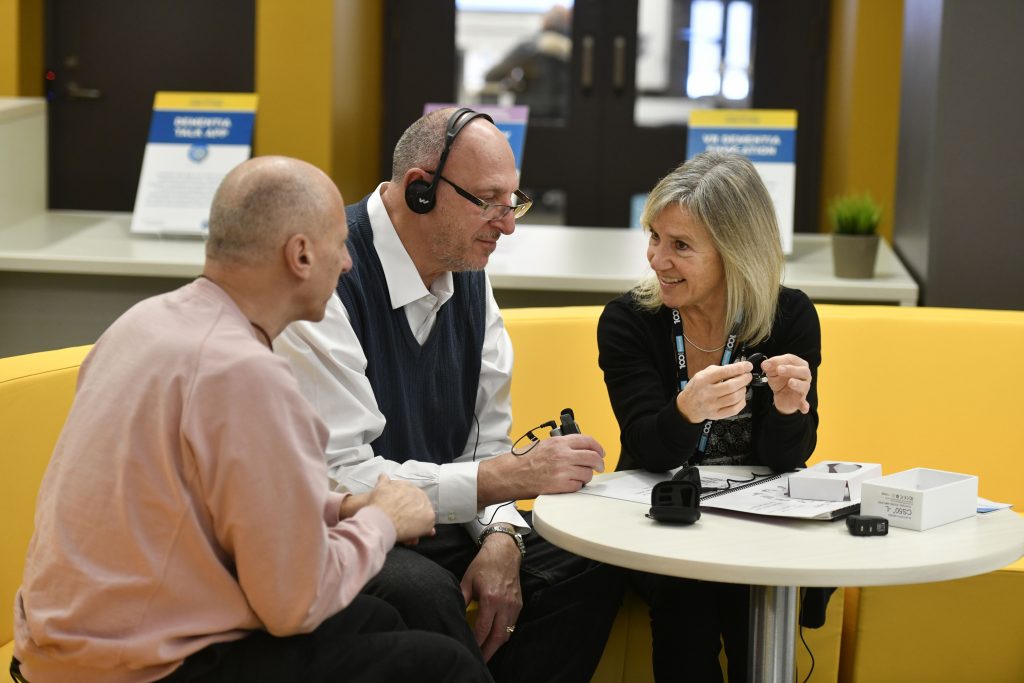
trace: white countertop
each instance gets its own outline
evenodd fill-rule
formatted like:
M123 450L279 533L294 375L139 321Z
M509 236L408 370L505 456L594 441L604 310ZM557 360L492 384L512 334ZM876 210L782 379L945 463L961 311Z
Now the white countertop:
M201 272L204 256L204 242L195 238L158 237L130 234L130 213L113 213L49 211L0 228L0 271L192 278ZM503 237L487 268L494 289L516 289L620 293L629 290L646 271L646 236L642 231L629 229L520 225L512 236ZM785 284L802 290L815 300L854 301L916 305L919 288L884 240L881 245L876 278L867 280L839 279L832 274L830 235L798 234L794 236L794 253L787 258Z
M1012 563L1024 554L1024 519L1010 509L979 515L922 532L893 528L883 537L853 537L843 521L817 521L773 518L703 509L701 519L692 526L665 525L644 517L649 505L577 493L539 496L533 509L534 528L553 544L580 555L619 566L662 574L714 581L769 586L852 586L913 584L960 578L992 571Z
M0 97L0 122L13 120L36 115L45 115L46 109L46 100L43 98L20 98Z

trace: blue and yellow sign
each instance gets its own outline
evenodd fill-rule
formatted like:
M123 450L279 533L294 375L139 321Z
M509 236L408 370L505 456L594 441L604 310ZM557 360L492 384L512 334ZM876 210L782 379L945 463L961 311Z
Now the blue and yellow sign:
M156 96L132 223L132 232L205 236L208 229L209 207L218 184L230 170L250 157L258 95L245 93L160 92Z

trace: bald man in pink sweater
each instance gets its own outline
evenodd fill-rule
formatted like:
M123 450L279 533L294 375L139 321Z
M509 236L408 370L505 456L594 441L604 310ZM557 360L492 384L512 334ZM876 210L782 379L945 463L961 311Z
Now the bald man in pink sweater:
M329 492L324 453L328 431L301 394L286 362L272 353L272 340L292 320L319 320L341 274L351 268L342 198L328 177L307 163L281 157L262 157L241 164L224 179L213 201L204 276L189 285L135 305L104 333L82 365L75 400L39 492L33 536L15 606L15 657L11 672L29 682L124 683L207 681L490 680L485 667L464 646L445 636L407 630L392 607L358 592L378 570L392 545L432 533L434 513L423 491L382 476L374 490L357 496Z

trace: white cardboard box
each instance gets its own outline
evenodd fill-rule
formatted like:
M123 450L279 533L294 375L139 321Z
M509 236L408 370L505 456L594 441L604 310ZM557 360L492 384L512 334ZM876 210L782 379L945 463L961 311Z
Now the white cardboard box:
M861 514L882 516L888 519L891 526L921 531L976 515L978 484L977 476L923 468L915 468L863 483L862 490Z
M882 476L881 464L836 461L824 461L788 476L790 498L835 501L851 500L855 502L861 497L861 482Z

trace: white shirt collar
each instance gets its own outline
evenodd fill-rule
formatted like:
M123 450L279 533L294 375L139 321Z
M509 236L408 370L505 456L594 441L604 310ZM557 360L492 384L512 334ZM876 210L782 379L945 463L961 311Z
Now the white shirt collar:
M425 287L413 261L404 246L383 203L381 192L384 183L380 183L367 200L367 210L373 232L373 241L385 275L393 309L403 308L410 303L428 297L437 300L438 305L442 305L453 295L454 289L453 278L451 272L446 272L432 283L429 290Z

